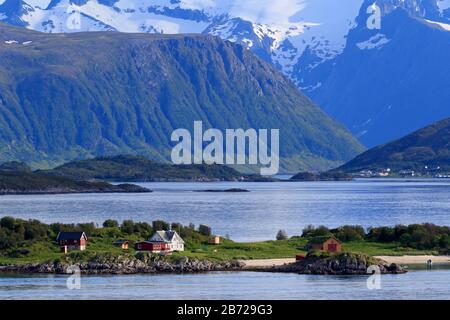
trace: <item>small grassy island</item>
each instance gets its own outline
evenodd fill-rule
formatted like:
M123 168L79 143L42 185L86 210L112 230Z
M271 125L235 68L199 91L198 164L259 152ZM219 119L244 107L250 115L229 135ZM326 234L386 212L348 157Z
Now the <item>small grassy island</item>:
M203 164L181 165L176 165L169 163L163 163L154 161L141 156L127 155L122 155L111 157L101 157L90 159L69 162L53 169L44 171L50 175L78 180L97 180L110 181L133 182L180 182L184 181L195 182L226 181L249 181L262 182L273 181L273 179L254 174L243 174L228 166L215 164L211 165Z
M224 238L215 242L210 226L200 225L197 229L194 225L184 226L178 223L170 224L161 220L150 223L125 220L121 224L113 220L106 220L100 228L93 223L79 224L64 224L56 223L48 225L35 220L25 220L3 217L0 221L0 272L33 272L64 273L68 265L78 264L84 273L197 272L217 270L241 270L244 266L241 260L291 258L301 255L319 268L323 267L322 262L332 259L347 261L371 261L371 256L443 254L450 254L450 228L437 226L430 224L372 228L367 232L360 226L345 226L335 229L307 227L301 236L282 237L278 240L248 243L240 243ZM157 230L174 230L183 238L185 250L166 255L135 250L135 244L145 241ZM56 240L59 233L67 231L85 233L89 240L85 251L62 252ZM343 252L334 254L311 249L307 246L319 237L333 237L342 243ZM270 271L290 272L294 270L288 267L275 269ZM120 246L125 240L127 244L126 250ZM342 270L346 274L351 274L350 270ZM305 267L300 263L297 268ZM387 271L390 266L384 265ZM307 270L313 273L318 271Z
M18 162L10 162L0 165L0 195L38 194L55 194L78 193L131 193L152 192L148 189L134 184L119 184L115 185L107 182L99 181L76 180L65 177L56 176L43 172L34 172L25 164Z

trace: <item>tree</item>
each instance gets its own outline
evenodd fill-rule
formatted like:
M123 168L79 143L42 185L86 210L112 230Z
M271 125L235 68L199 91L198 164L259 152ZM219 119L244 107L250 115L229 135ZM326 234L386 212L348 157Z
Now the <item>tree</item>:
M105 228L115 228L119 227L119 225L118 221L110 219L104 221L103 226Z
M276 240L287 240L288 238L288 236L285 230L279 230L276 236Z
M143 237L150 237L152 233L152 226L149 224L145 222L139 222L134 224L134 232L138 233Z
M134 222L131 220L124 220L122 223L121 228L120 226L121 231L125 233L130 235L134 233Z
M313 237L326 236L330 235L330 231L327 227L323 226L315 227L312 225L308 225L307 227L303 229L302 237Z
M14 230L15 224L15 219L12 217L10 217L6 216L8 217L3 217L0 221L0 226L2 227L10 230Z
M347 241L355 241L364 239L365 235L365 231L363 227L359 226L354 226L346 225L330 231L339 239L339 240L344 242Z
M211 227L210 227L206 225L201 224L199 227L199 233L205 236L210 236L212 235L212 231Z
M165 231L170 230L170 224L164 221L160 220L157 220L152 222L152 226L154 231L158 231L165 230Z
M178 223L174 222L176 223L172 223L171 225L171 229L174 230L178 231L182 229L180 228L183 228L182 224Z
M80 231L81 231L85 232L87 236L93 236L97 228L96 227L94 223L81 223L77 225L77 229Z

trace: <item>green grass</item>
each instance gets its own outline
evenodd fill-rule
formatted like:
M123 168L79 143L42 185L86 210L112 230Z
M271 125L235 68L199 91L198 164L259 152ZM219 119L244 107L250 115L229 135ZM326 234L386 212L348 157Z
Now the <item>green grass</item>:
M385 255L390 256L409 255L413 255L438 254L438 251L428 250L423 250L408 248L403 248L400 244L396 242L388 243L384 243L365 241L351 241L343 244L343 249L350 252L361 253L373 256Z
M224 239L223 243L219 245L213 245L197 242L187 243L186 247L186 251L172 254L173 258L184 256L191 258L204 259L215 261L227 261L235 259L260 259L283 258L294 258L296 254L301 253L306 254L304 247L307 242L306 238L295 238L289 240L239 243ZM371 256L382 255L408 255L437 254L437 252L429 250L419 250L407 248L403 248L397 243L380 243L363 241L344 242L343 247L343 251L366 254ZM29 254L17 257L8 257L0 256L0 265L46 262L64 258L64 254L59 252L59 248L55 243L49 244L40 242L26 248L31 252ZM131 255L135 253L135 249L123 250L112 245L114 239L110 238L91 237L88 244L88 249L81 254L76 252L70 254L69 256L83 261L95 254L101 254L105 253L121 255L126 253Z

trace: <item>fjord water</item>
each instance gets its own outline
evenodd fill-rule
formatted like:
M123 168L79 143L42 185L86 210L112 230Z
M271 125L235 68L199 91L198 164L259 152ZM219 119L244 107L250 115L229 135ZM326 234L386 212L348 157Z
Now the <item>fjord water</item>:
M217 234L229 234L234 240L247 241L273 239L278 229L286 229L289 235L301 234L302 228L309 224L333 227L345 224L358 224L366 227L371 226L431 222L441 225L450 225L450 180L361 180L350 182L207 183L141 183L155 191L149 194L93 194L0 196L0 216L8 215L29 219L38 219L44 222L62 222L71 223L92 221L100 224L106 219L145 221L160 219L185 223L204 223L210 225ZM381 290L368 290L366 283L368 276L323 276L246 272L221 272L193 275L164 275L82 276L80 290L67 290L66 283L68 276L52 275L0 275L0 299L154 299L156 291L159 299L450 299L450 269L440 269L434 266L434 270L414 270L402 275L382 275ZM194 192L207 189L224 189L243 188L251 191L246 193L220 193Z
M68 276L56 275L24 275L10 276L0 275L0 299L170 299L244 299L325 299L329 300L344 299L384 299L388 300L397 299L450 299L450 269L438 269L433 271L424 270L414 271L400 275L381 275L380 289L368 289L367 282L368 276L327 276L248 272L218 272L203 274L171 275L135 275L113 276L87 276L81 277L81 288L77 290L68 290L66 284Z
M351 182L301 182L245 183L222 182L214 183L140 183L155 192L146 194L91 194L0 196L0 216L8 215L28 219L37 219L47 223L54 222L72 223L83 222L94 222L100 224L107 219L149 221L161 219L171 222L206 224L211 226L216 234L229 236L235 241L252 241L273 239L279 229L285 229L289 235L300 235L304 227L309 224L335 227L346 224L359 225L366 227L375 226L429 222L441 225L450 225L450 180L359 180ZM229 188L242 188L251 191L243 193L226 193L194 192L207 189L227 189Z

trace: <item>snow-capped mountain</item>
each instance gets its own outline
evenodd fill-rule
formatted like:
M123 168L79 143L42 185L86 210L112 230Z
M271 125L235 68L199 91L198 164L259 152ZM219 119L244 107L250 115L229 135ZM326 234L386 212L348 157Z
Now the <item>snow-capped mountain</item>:
M230 41L238 42L253 50L263 58L272 62L295 81L300 78L292 72L306 48L312 51L318 58L318 62L330 59L340 53L345 48L345 38L351 28L355 26L355 19L364 0L250 0L244 1L234 0L27 0L6 0L0 10L6 22L40 31L48 32L106 31L165 33L209 33ZM18 11L17 7L28 7Z
M330 114L341 121L368 146L398 137L428 124L419 121L407 122L401 132L394 131L385 135L379 134L381 128L374 125L374 118L385 105L373 105L369 111L364 106L369 104L364 99L364 92L350 92L351 85L347 84L335 87L346 92L330 91L330 83L338 83L348 79L348 73L360 64L365 64L376 52L380 57L385 49L396 44L408 30L400 30L396 33L385 29L387 21L392 21L393 15L400 22L407 19L411 24L420 23L431 29L447 33L436 40L446 42L450 33L450 0L234 0L0 0L0 21L44 32L110 31L160 33L203 33L215 35L230 41L240 43L277 67ZM410 33L409 47L423 46L429 40ZM435 121L440 119L428 113L422 117L419 111L418 118ZM360 118L354 115L353 105L357 105ZM386 91L400 92L392 84ZM425 68L427 61L413 61ZM449 62L442 61L442 70L446 70ZM395 13L400 10L407 14L400 17ZM423 107L409 104L409 108L421 108L425 111ZM393 108L397 107L393 103L385 102ZM342 66L343 61L349 61L346 67ZM384 79L373 79L382 83ZM449 110L448 105L440 108ZM385 66L380 62L379 69Z
M25 0L0 0L3 4L0 8L0 20L13 24L44 32L111 31L161 33L209 33L230 41L240 43L251 49L265 59L272 62L302 88L308 91L314 90L319 84L305 83L303 75L320 64L335 57L344 51L348 34L357 24L360 11L369 7L374 2L361 0L229 0ZM413 15L442 23L448 22L450 18L450 0L379 0L375 2L381 9L383 15L387 15L398 7L403 7Z

